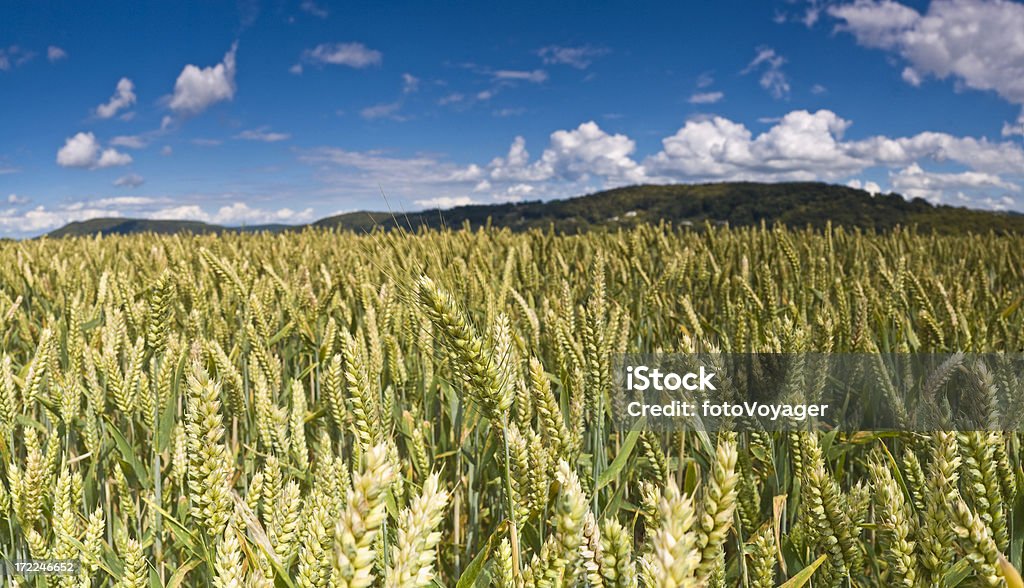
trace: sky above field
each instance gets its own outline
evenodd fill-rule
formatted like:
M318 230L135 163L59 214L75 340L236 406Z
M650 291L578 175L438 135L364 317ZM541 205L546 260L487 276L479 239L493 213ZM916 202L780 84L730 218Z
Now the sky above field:
M243 0L236 2L58 2L15 0L0 4L0 236L36 235L74 220L111 216L192 219L225 224L298 223L354 209L398 210L566 197L626 184L740 180L822 180L961 206L1024 211L1024 3L974 0L920 2L797 0L646 3L606 2L329 2L325 0Z

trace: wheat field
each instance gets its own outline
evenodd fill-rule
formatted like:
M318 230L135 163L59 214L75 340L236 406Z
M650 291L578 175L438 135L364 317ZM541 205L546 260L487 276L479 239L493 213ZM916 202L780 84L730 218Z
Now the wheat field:
M877 235L848 230L642 226L576 236L492 229L352 234L312 230L284 234L156 235L0 242L0 557L80 561L78 576L11 577L17 585L37 586L539 587L1020 586L1024 528L1023 438L1017 432L626 432L611 427L612 354L627 352L1024 352L1024 237L995 235L933 236L902 230ZM1023 407L1021 382L996 377L986 383L992 412Z

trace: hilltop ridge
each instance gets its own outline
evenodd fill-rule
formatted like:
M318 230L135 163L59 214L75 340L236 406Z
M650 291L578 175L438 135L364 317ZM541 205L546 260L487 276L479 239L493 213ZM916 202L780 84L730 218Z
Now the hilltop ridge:
M883 231L899 226L916 226L922 230L944 233L988 232L1024 233L1024 215L931 204L923 199L908 200L897 194L873 195L855 188L816 182L780 183L725 182L702 184L642 185L612 189L567 199L528 202L466 205L443 210L433 209L404 213L359 211L327 217L306 225L262 225L243 227L229 227L194 221L106 218L75 222L47 234L50 238L103 234L161 233L193 232L198 234L228 231L283 231L300 229L306 226L366 232L376 227L434 228L490 225L518 230L553 227L559 232L576 233L596 227L632 226L639 223L665 221L678 225L701 224L706 221L740 226L776 222L789 226L822 228L829 222L837 226Z

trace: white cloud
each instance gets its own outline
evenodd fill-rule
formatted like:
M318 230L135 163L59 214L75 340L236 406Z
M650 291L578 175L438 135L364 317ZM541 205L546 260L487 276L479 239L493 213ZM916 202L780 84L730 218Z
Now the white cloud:
M485 101L489 100L495 96L496 92L493 90L484 90L477 93L476 99L480 101Z
M20 205L28 203L30 199L26 197L12 193L8 195L6 200L8 204L16 205Z
M956 163L982 173L1019 175L1024 167L1024 149L1010 142L994 143L983 138L957 137L945 133L925 132L907 137L876 136L854 141L847 141L842 138L850 123L828 110L811 111L791 111L763 133L756 136L744 125L721 117L689 121L674 135L663 140L663 150L643 162L649 174L681 179L741 179L774 181L823 179L835 181L873 167L898 167L925 160L941 163Z
M326 8L320 6L312 0L303 0L300 5L301 10L320 19L325 19L330 15Z
M724 93L719 91L713 92L701 92L692 94L688 100L689 103L694 104L713 104L719 102L724 97Z
M74 221L82 221L95 218L114 217L119 216L116 212L104 209L82 207L75 210L61 209L50 209L42 204L32 209L22 212L7 210L0 210L0 230L9 235L26 235L33 234L54 229Z
M65 50L57 46L50 45L47 49L47 59L52 63L59 61L68 57L68 55Z
M463 101L465 97L462 93L453 93L447 95L443 97L438 100L438 104L443 106L445 105L459 103Z
M399 120L397 121L406 120L398 113L402 106L400 102L393 102L379 104L364 108L360 111L360 115L365 119L369 120L386 119Z
M135 188L141 186L145 181L143 177L137 174L127 174L129 175L122 176L115 180L114 185L117 187L126 187Z
M402 76L403 83L402 92L405 94L415 93L419 89L420 79L408 73L403 73Z
M1001 132L1002 137L1009 137L1017 135L1024 136L1024 110L1018 118L1015 123L1004 122Z
M442 184L452 182L464 182L479 179L480 175L479 167L475 173L466 174L466 168L443 162L434 157L420 156L405 158L390 156L380 151L352 151L329 147L323 147L308 151L300 155L300 160L306 163L322 166L325 171L340 169L362 172L359 177L367 179L363 186L376 188L379 176L391 178L389 184L408 184L414 187L419 184Z
M924 15L912 8L890 0L858 0L853 3L830 7L829 13L841 22L836 29L852 33L861 45L881 49L895 53L907 64L901 75L905 81L918 86L928 75L941 80L951 78L967 88L995 92L1004 99L1015 104L1024 104L1024 19L1024 4L1002 0L933 0Z
M745 75L755 71L762 71L759 81L760 85L770 93L776 100L789 96L790 88L787 76L782 70L782 66L786 63L786 59L780 55L771 47L762 46L758 49L754 59L740 72Z
M299 75L303 73L304 69L302 63L296 63L289 67L289 72L295 75Z
M994 189L998 192L1017 192L1021 190L1018 186L995 175L980 172L942 173L925 171L915 163L889 176L893 189L909 198L921 198L937 203L947 201L952 191L963 196L963 190L967 189L975 193L984 192L988 189Z
M128 108L136 103L136 96L134 92L134 83L129 79L124 77L119 80L114 94L107 103L99 105L96 109L96 114L99 118L108 119L116 115L120 110Z
M139 149L143 148L147 145L147 141L143 136L137 135L124 135L113 137L110 141L111 145L135 149Z
M235 136L236 139L266 142L275 142L284 141L290 139L291 135L287 133L273 132L266 125L255 129L251 129L243 131Z
M852 32L860 43L865 46L889 49L895 48L899 43L902 35L913 28L920 19L920 14L914 9L889 0L878 2L867 0L857 0L853 3L829 7L828 12L832 16L845 22L836 29Z
M858 179L853 179L847 182L846 186L856 189L861 189L872 195L876 195L881 193L881 188L876 182L870 181L862 182Z
M363 43L324 43L304 52L302 56L303 61L310 63L338 65L343 65L358 69L382 64L382 52L367 48Z
M102 149L94 134L90 132L80 132L66 140L65 145L58 151L56 161L61 167L87 168L92 169L126 165L132 162L131 156L117 151L112 148Z
M164 156L169 156L173 154L173 149L170 145L166 145L161 148L160 154Z
M492 76L495 80L502 81L526 81L532 83L542 83L548 79L548 75L546 71L541 69L530 70L532 71L516 70L497 70L492 72Z
M541 48L536 52L545 64L558 64L567 65L579 69L585 69L591 65L593 59L608 53L608 49L593 47L588 45L573 47L569 47L554 45Z
M213 223L231 225L277 223L299 223L313 220L313 208L308 208L298 211L286 207L275 210L271 210L251 207L244 202L236 202L222 207L210 218Z
M508 186L503 190L496 192L492 191L492 198L501 202L519 202L538 191L538 187L531 184L521 183Z
M158 204L167 200L167 199L143 196L118 196L116 197L109 197L91 201L84 201L71 204L67 207L73 210L87 206L107 208L122 208L148 206Z
M25 50L18 46L14 45L7 48L0 47L0 71L7 71L20 66L32 60L35 56L34 52Z
M216 65L203 68L190 64L185 66L176 81L174 91L169 103L170 108L176 113L183 115L195 115L221 101L232 100L236 92L235 82L237 41L224 57L222 61Z
M148 218L159 220L189 220L206 222L210 222L210 215L197 205L177 205L158 209L148 215Z
M635 142L624 134L609 135L591 120L570 131L564 130L557 131L551 134L549 148L542 154L541 161L566 177L574 177L592 175L599 176L614 183L643 181L645 174L643 168L630 157L635 150Z
M839 140L850 123L830 112L823 110L815 113L796 111L789 113L767 131L756 137L743 125L721 117L689 121L674 135L663 140L663 150L649 159L647 164L654 172L673 177L699 177L706 178L804 180L819 177L833 178L863 169L863 161L846 154Z
M259 207L239 201L230 201L209 213L202 205L183 201L180 197L121 196L89 200L81 200L49 206L39 205L28 210L0 209L0 234L24 236L52 230L71 222L100 218L138 218L172 220L194 220L232 226L272 223L294 224L308 222L314 219L314 212L312 208L297 210L286 207L276 209Z
M550 166L544 164L540 161L531 164L529 154L526 149L525 138L517 136L513 141L506 156L494 158L488 166L488 174L490 178L498 182L503 181L513 181L517 182L532 181L544 181L550 179L554 173Z
M852 123L829 110L807 111L797 109L769 122L765 131L754 133L743 124L717 115L689 120L677 132L663 139L661 150L645 158L636 158L636 142L626 135L607 132L591 121L570 129L554 131L538 156L531 157L523 137L515 137L506 153L486 163L455 164L435 155L397 156L380 151L350 151L327 147L300 152L300 160L314 167L327 195L338 198L379 198L379 186L401 201L418 204L437 198L462 198L498 201L574 196L592 190L629 184L743 180L764 181L832 181L878 193L883 191L877 182L860 180L866 172L884 175L890 169L891 186L910 192L918 184L924 189L941 190L942 201L960 203L961 193L975 206L1001 206L1006 193L1017 193L1017 185L1024 180L1024 148L1017 144L927 131L909 136L871 136L854 139L846 138ZM938 166L927 178L914 174L914 167Z
M820 84L814 84L810 89L811 93L815 95L821 95L827 93L828 89L824 86Z
M557 178L572 181L581 180L586 181L593 177L600 178L607 186L644 181L645 175L644 168L630 157L635 150L635 142L626 136L619 134L612 135L605 132L594 121L580 124L576 129L556 131L550 135L550 142L539 159L530 163L524 137L516 137L506 156L493 159L486 170L491 181L520 183L545 181Z
M497 117L502 118L517 116L524 114L527 110L523 107L513 107L509 108L504 108L493 111L492 114Z
M480 204L469 196L457 196L457 197L443 196L427 199L414 200L416 204L424 208L437 208L444 209L475 204Z
M905 165L926 158L940 163L955 162L977 171L996 174L1019 174L1024 167L1024 152L1019 145L1009 142L994 143L984 138L959 137L937 132L923 132L913 136L894 138L879 136L849 143L846 147L850 154L881 165L892 166Z
M95 168L103 168L128 165L133 161L132 157L127 154L119 152L112 148L108 148L101 151L99 158L95 164Z

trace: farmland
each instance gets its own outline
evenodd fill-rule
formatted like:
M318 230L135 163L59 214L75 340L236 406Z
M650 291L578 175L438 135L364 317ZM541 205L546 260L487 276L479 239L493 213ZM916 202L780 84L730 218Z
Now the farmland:
M656 432L613 428L612 357L615 353L694 352L1021 352L1024 346L1024 237L992 234L935 235L896 229L879 234L844 228L702 227L692 230L642 224L626 229L563 235L537 229L348 233L312 228L284 234L139 235L0 243L0 553L12 559L79 560L81 574L20 580L28 585L105 586L690 586L1018 586L1024 547L1024 476L1019 433L999 431L870 432ZM980 378L995 414L1022 396L1019 381Z

